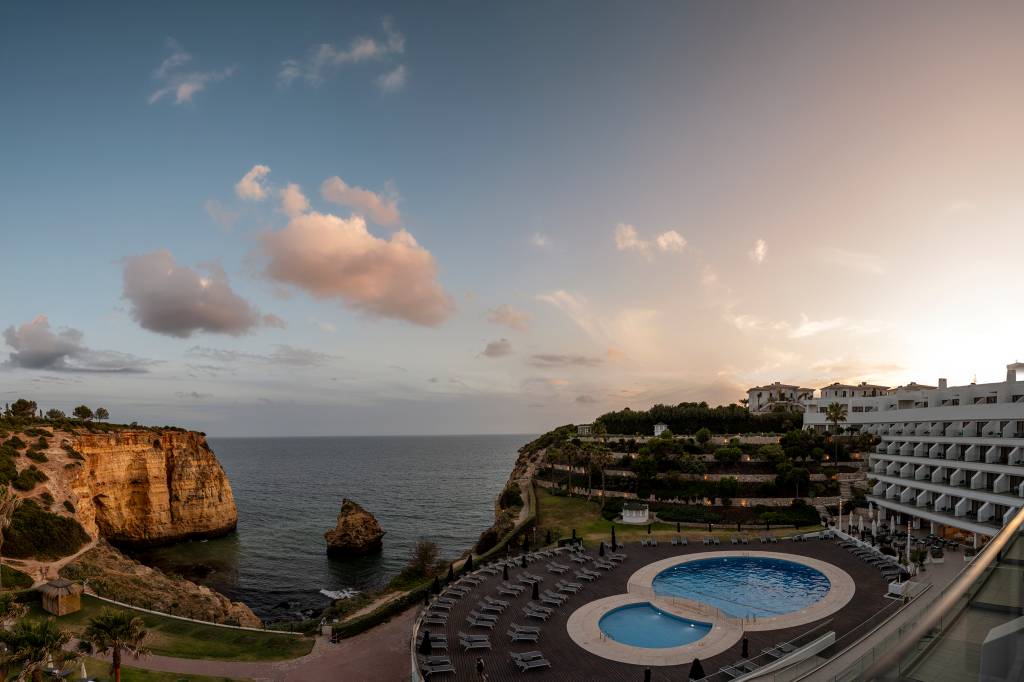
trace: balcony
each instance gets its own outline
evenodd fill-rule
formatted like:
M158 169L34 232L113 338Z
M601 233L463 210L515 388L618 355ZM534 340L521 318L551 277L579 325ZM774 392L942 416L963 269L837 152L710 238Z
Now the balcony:
M888 486L885 491L885 497L888 499L896 499L899 494L899 486L893 484Z
M974 444L968 447L964 453L964 461L977 462L981 460L981 446Z
M946 482L946 468L939 466L941 467L935 467L931 474L931 483L941 484Z
M905 487L901 492L899 497L899 501L905 504L911 502L915 497L915 490L909 487Z
M929 491L922 491L916 498L915 503L917 507L926 507L930 505L932 500L932 493Z
M940 494L938 498L935 501L934 507L934 511L939 512L945 512L949 511L951 500L950 496L946 494Z
M957 517L965 517L971 512L970 501L966 498L961 498L956 504L954 508L954 515Z
M915 480L929 480L929 467L926 465L920 465L915 469L914 476Z
M893 455L898 454L900 445L894 441L889 443L886 450L886 454Z
M913 474L915 469L914 465L908 462L903 465L899 470L899 478L911 478Z
M900 447L899 454L903 456L913 456L915 449L914 443L906 442Z
M978 522L983 523L990 521L995 516L995 509L993 503L984 503L979 509L977 515Z
M982 490L986 488L987 484L987 476L986 472L978 471L970 478L970 489L975 490Z
M949 481L949 485L953 487L959 487L963 486L966 480L966 474L965 470L961 469L955 469L951 475Z
M945 457L947 460L951 460L956 461L960 459L960 444L951 444L946 448Z
M879 443L876 447L876 452L879 454L887 454L887 446L883 443Z
M940 443L934 443L929 449L928 454L929 458L934 459L945 459L945 454L946 446Z
M998 493L1005 493L1010 491L1010 480L1009 476L1005 474L1002 474L997 477L993 483L993 492Z
M1008 457L1008 465L1018 465L1024 463L1024 447L1016 446L1011 451Z
M916 457L926 457L928 453L929 447L926 443L918 443L913 450L913 455Z
M1004 526L1019 512L1020 508L1018 507L1010 507L1004 514L1002 518L1002 525Z
M899 462L894 461L889 463L886 469L885 474L891 476L895 476L899 470L900 466Z
M875 463L873 469L874 473L880 474L885 472L886 468L886 463L883 461L879 461Z
M884 494L887 485L883 482L878 482L873 486L872 490L872 494L876 496L880 496ZM1021 485L1024 487L1024 484Z
M985 450L984 461L987 463L1000 463L1001 457L1000 450L1000 446L990 446Z

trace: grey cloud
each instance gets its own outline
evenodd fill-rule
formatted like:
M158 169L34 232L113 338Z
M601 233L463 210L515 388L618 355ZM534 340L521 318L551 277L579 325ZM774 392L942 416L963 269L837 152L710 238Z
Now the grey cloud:
M321 366L339 358L335 356L308 349L283 344L275 345L273 352L269 354L259 354L200 346L194 346L187 350L187 356L210 360L214 362L225 363L251 362L294 367L308 367ZM213 369L224 369L217 366L201 365Z
M595 367L603 364L602 358L579 355L563 354L536 354L530 357L530 364L536 367L547 368L579 366L580 367Z
M481 355L490 358L498 358L507 356L513 353L511 344L507 339L503 338L499 340L489 342L481 353Z
M580 395L575 399L575 403L585 405L595 404L599 401L592 396L588 395Z
M113 351L90 349L83 344L84 334L79 330L64 327L55 332L51 329L47 316L39 315L34 319L17 327L9 326L3 334L6 344L13 349L5 366L29 369L43 369L52 371L114 373L136 373L148 371L144 367L154 363L130 354Z
M226 273L217 265L207 265L208 275L204 276L191 268L177 264L169 251L159 251L126 258L123 276L123 295L131 304L131 316L145 329L172 337L186 338L198 331L239 336L258 326L284 327L283 319L273 315L264 315L231 289Z

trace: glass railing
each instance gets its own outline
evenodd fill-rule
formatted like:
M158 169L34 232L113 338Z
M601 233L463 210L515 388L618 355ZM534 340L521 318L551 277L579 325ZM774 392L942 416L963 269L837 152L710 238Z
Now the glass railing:
M944 589L926 609L912 613L879 643L860 652L852 663L817 679L838 682L868 681L903 682L941 680L955 680L959 682L1018 682L1024 679L1024 540L1020 533L1024 518L1022 509L980 552L949 586Z

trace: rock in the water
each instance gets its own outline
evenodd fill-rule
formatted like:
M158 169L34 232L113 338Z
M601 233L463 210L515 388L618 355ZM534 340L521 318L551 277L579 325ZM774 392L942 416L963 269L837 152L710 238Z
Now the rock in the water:
M327 543L327 553L332 556L349 556L365 554L380 550L385 532L372 514L350 499L343 499L335 528L326 532L324 536Z

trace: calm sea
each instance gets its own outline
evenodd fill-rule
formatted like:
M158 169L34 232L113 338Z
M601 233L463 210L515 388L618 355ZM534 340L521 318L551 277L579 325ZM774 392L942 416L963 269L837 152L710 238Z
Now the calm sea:
M533 437L524 435L477 436L282 438L210 438L210 443L230 478L238 510L238 531L224 538L202 542L189 542L134 554L138 559L209 586L249 605L262 619L282 620L325 607L329 602L328 593L373 588L398 572L407 560L416 541L422 537L438 543L445 557L453 557L471 546L493 520L493 502L508 477L520 447ZM386 532L382 554L349 560L328 559L322 534L334 526L342 499L351 498L376 515Z

